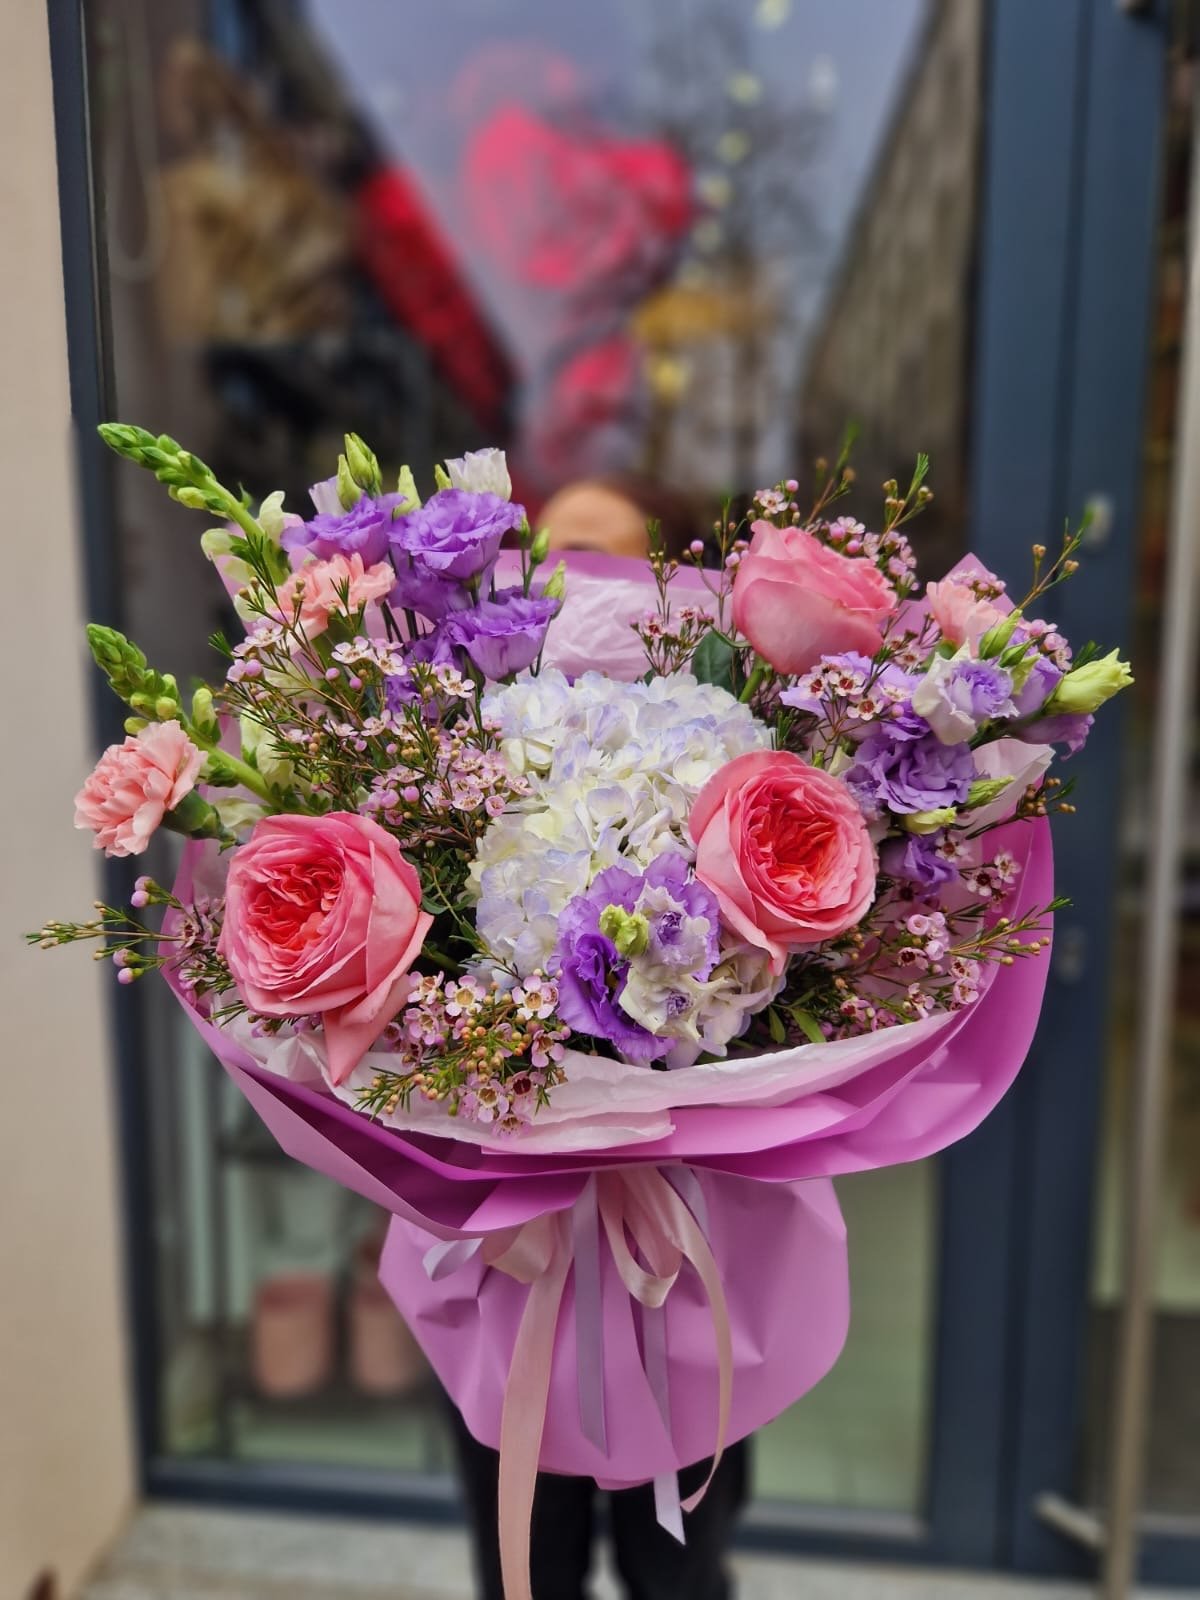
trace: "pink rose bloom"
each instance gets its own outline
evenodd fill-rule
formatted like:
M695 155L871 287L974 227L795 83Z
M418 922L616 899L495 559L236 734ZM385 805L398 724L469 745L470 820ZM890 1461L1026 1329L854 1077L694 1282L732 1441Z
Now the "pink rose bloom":
M167 811L174 809L193 790L203 759L202 752L190 741L178 720L150 724L136 735L108 748L75 798L75 827L93 830L96 848L103 848L107 856L126 856L143 853Z
M421 910L421 885L415 868L402 854L397 840L371 819L337 811L324 816L286 815L262 819L234 856L227 878L225 915L219 948L249 1009L267 1016L322 1014L332 1082L341 1084L401 1007L409 991L408 970L419 953L433 918Z
M386 560L367 568L358 552L348 557L340 553L328 559L309 562L278 585L275 616L288 623L293 619L298 598L300 607L299 623L307 638L312 639L326 630L332 613L353 613L368 603L385 597L395 585L395 572ZM340 596L348 587L348 602L344 604Z
M795 527L780 529L762 520L752 523L752 540L736 571L733 588L733 623L763 659L783 675L797 675L808 670L823 656L854 651L871 657L880 647L882 624L896 607L896 594L878 568L867 558L846 556L828 547L806 529Z
M1006 611L992 601L980 599L968 584L952 577L942 581L928 584L925 598L929 611L945 638L958 646L965 644L975 653L984 634L1004 618ZM988 579L991 575L985 572L978 575Z
M788 952L835 937L855 925L870 907L876 893L876 853L861 811L843 782L789 752L755 751L736 758L717 771L697 795L688 824L697 849L695 876L715 893L725 925L738 936L770 954L773 971L782 972Z

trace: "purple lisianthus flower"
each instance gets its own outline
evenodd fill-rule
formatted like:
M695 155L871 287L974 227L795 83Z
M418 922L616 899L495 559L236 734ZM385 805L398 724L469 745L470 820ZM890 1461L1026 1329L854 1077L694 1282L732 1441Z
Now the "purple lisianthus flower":
M523 525L525 509L492 493L478 493L449 487L433 495L425 504L395 521L390 532L396 552L411 556L415 564L431 574L464 582L486 578L494 566L504 534Z
M499 591L494 599L455 613L443 623L443 634L449 642L463 650L475 667L489 680L500 680L531 666L541 653L549 625L559 608L560 602L537 593L525 596L519 587Z
M310 486L309 491L310 498L317 513L332 516L338 515L342 510L337 476L333 475Z
M451 643L441 628L436 628L407 642L404 646L405 661L413 664L444 665L455 666L455 657ZM397 712L419 699L418 690L407 673L386 676L384 683L384 697L388 709Z
M649 940L646 955L647 964L705 979L717 962L719 953L719 906L714 893L692 876L686 859L675 852L665 852L650 863L642 877L642 889L635 905L648 918Z
M1061 681L1064 674L1062 668L1046 655L1038 654L1020 688L1015 691L1012 698L1018 717L1030 716L1039 711Z
M1048 745L1057 744L1065 745L1069 756L1075 754L1085 745L1095 718L1091 713L1062 713L1039 719L1034 722L1016 727L1012 731L1016 737L1028 743Z
M577 1032L608 1041L625 1059L646 1063L667 1054L675 1041L657 1037L631 1019L618 1003L628 978L629 961L621 957L613 941L600 931L600 915L612 904L630 912L636 904L642 882L641 876L615 866L599 874L585 894L573 897L560 914L557 939L551 966L557 973L559 991L558 1012L564 1023Z
M958 876L957 868L938 851L940 835L910 835L904 838L886 840L880 850L880 869L890 877L910 882L924 889L933 889L953 880Z
M337 509L334 513L320 512L307 522L284 528L281 541L284 549L299 561L310 555L325 560L340 554L348 556L359 554L366 566L376 565L388 557L393 508L404 501L402 496L394 494L373 499L364 494L350 510Z
M433 622L439 622L456 612L465 611L475 603L470 591L456 580L429 570L418 558L410 557L392 546L391 556L396 575L396 582L389 596L390 603L396 609L413 611Z
M857 753L855 764L846 774L846 780L869 811L884 806L899 814L911 814L965 803L975 774L973 758L968 744L945 745L934 734L915 739L894 739L890 728L880 727L864 740Z
M936 655L912 694L912 708L918 715L924 717L939 739L946 745L959 745L971 739L984 723L1015 716L1017 710L1011 698L1012 682L1010 674L994 662L960 655L949 658Z

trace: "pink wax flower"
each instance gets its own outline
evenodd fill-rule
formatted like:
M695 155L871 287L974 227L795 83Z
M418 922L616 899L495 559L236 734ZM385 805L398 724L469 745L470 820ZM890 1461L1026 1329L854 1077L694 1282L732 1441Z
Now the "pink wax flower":
M957 646L967 645L972 652L977 652L981 638L994 626L1003 620L1006 612L990 600L982 599L970 585L959 578L951 577L942 581L928 584L926 588L926 601L929 611L944 637ZM997 582L990 573L982 570L975 577L989 583Z
M272 611L272 619L291 624L299 601L299 624L307 638L313 639L327 629L331 615L339 612L352 615L360 608L387 595L396 582L395 571L387 560L365 568L361 553L350 555L336 554L328 559L308 562L276 587L277 602ZM344 603L340 595L348 591L348 599Z
M835 937L857 924L872 903L876 888L876 854L863 815L844 783L790 752L756 751L738 757L717 771L698 793L688 824L697 849L695 876L715 893L726 928L770 955L773 971L781 973L790 951Z
M322 1015L333 1084L341 1084L404 1004L410 989L409 972L433 919L421 909L420 878L392 835L368 818L336 811L323 816L285 815L262 819L232 861L226 887L226 910L219 948L249 1009L267 1016Z
M96 848L103 848L107 856L126 856L143 853L167 811L174 809L193 790L203 759L202 752L190 741L178 720L150 724L136 735L107 748L75 799L75 827L94 831Z
M891 586L870 559L843 555L827 546L808 530L796 527L780 528L761 520L753 523L751 544L738 564L733 589L733 621L759 655L780 673L793 676L809 670L822 656L853 652L873 656L880 646L882 623L895 610L896 598Z

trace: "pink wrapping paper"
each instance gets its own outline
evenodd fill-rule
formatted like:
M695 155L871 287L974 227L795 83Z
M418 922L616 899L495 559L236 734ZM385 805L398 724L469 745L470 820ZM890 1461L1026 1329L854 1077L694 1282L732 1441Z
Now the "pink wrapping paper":
M902 1028L886 1061L835 1087L772 1108L685 1108L664 1139L595 1153L521 1154L519 1136L503 1151L381 1128L328 1094L273 1074L189 1007L191 1019L286 1152L394 1213L381 1277L474 1433L486 1443L497 1444L501 1400L527 1288L475 1257L435 1283L424 1260L435 1241L487 1238L549 1212L568 1212L580 1200L590 1173L648 1163L667 1171L682 1163L701 1176L706 1231L725 1285L733 1332L734 1374L730 1440L748 1433L790 1405L826 1372L840 1351L848 1315L845 1238L828 1177L925 1157L972 1131L1006 1091L1025 1057L1036 1026L1048 964L1046 952L999 970L977 1004L957 1015L936 1046L907 1044ZM572 1281L569 1276L555 1338L548 1418L539 1462L549 1470L592 1475L608 1483L639 1482L711 1454L716 1440L712 1314L693 1274L685 1269L665 1305L671 1431L662 1426L645 1376L635 1308L601 1242L602 1370L608 1449L601 1453L580 1426L580 1390ZM1053 889L1048 825L1032 823L1031 848L1012 917L1049 900ZM186 900L196 852L192 849L175 892Z

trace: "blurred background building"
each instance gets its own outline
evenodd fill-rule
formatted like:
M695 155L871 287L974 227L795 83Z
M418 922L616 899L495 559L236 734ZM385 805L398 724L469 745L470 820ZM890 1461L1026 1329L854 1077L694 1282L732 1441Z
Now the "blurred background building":
M44 162L7 177L10 480L25 469L24 366L62 355L47 36L52 57L70 378L82 489L78 546L61 503L39 538L85 591L87 612L124 628L180 680L207 667L207 636L229 619L197 546L198 523L145 477L105 460L90 428L110 416L167 430L256 497L281 487L297 511L352 427L369 439L390 471L491 442L505 447L530 516L566 483L638 474L681 492L702 528L726 500L811 466L857 427L855 512L870 519L884 481L929 452L936 503L913 533L927 577L971 550L1019 582L1031 546L1090 505L1089 561L1057 617L1071 636L1130 639L1139 688L1076 761L1082 806L1058 831L1064 912L1044 1028L1020 1084L987 1128L940 1160L839 1182L850 1231L855 1316L845 1357L821 1386L759 1437L747 1538L786 1551L1076 1577L1096 1569L1088 1518L1106 1496L1135 1022L1147 808L1183 323L1192 89L1187 6L1059 0L607 0L584 7L530 0L49 0L10 0L0 31L11 145L37 129ZM381 1219L368 1206L281 1158L163 994L147 985L111 998L112 1027L89 1011L72 1057L89 1121L74 1137L117 1169L121 1207L94 1260L125 1263L130 1421L137 1490L150 1497L421 1518L455 1514L440 1403L414 1343L373 1282ZM1200 1584L1200 925L1194 838L1178 909L1183 949L1162 1182L1143 1570L1161 1581ZM69 783L116 724L100 698L30 802L29 834L57 853ZM46 1516L26 1518L7 1592L22 1597L42 1565L74 1582L101 1533L64 1545ZM41 1270L54 1242L29 1234L18 1290L86 1343L98 1312ZM4 1322L6 1377L37 1361L28 1317ZM67 901L44 876L16 896L26 925ZM57 1052L43 991L25 1007L40 1061ZM41 352L24 311L54 290ZM53 982L73 996L81 975L60 956ZM62 868L88 900L87 863L76 854ZM41 395L38 428L54 427L56 391ZM111 1055L113 1144L100 1088ZM112 1467L109 1521L129 1494ZM27 1142L21 1117L7 1117L0 1139ZM9 1217L30 1210L14 1179ZM6 953L5 984L28 982Z

